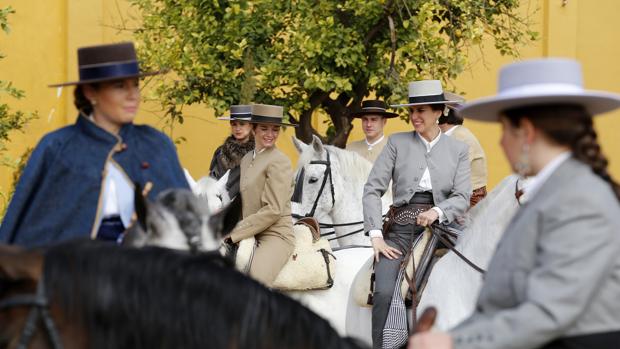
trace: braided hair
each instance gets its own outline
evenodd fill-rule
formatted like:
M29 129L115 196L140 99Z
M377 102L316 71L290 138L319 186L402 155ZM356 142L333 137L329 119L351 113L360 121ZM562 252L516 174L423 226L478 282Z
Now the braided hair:
M608 160L602 152L593 123L593 119L583 106L566 104L555 105L531 106L511 109L504 112L507 118L513 126L518 127L522 118L527 117L535 127L543 132L554 142L560 145L569 146L575 158L591 167L592 171L608 183L620 202L620 186L611 176L608 171Z
M83 85L79 85L75 87L74 94L74 104L77 110L86 116L87 116L93 113L93 106L88 98L84 95ZM90 84L95 90L100 86L97 84Z

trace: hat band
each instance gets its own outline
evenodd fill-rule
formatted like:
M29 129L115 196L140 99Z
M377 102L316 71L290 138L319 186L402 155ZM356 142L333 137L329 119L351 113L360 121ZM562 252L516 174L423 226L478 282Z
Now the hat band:
M442 93L438 95L416 96L410 96L409 99L409 103L424 103L435 102L446 101L445 97L443 93Z
M251 122L256 123L281 123L283 122L282 118L278 117L261 116L261 115L252 114L251 118Z
M362 111L378 111L385 112L386 110L385 108L377 107L364 107L363 106Z
M133 61L124 63L101 65L97 66L81 67L79 70L80 81L104 79L110 79L119 78L127 76L138 75L140 74L138 62L136 61Z
M231 117L238 117L247 118L251 118L252 114L250 113L237 113L231 112Z

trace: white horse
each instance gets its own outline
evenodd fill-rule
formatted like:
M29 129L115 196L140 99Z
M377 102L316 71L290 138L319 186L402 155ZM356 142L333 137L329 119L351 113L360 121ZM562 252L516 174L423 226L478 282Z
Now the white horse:
M363 226L362 201L363 187L372 168L372 163L355 153L332 146L322 144L318 137L313 136L313 141L309 146L293 137L293 142L299 153L297 172L296 191L301 191L302 195L298 204L293 206L293 215L310 215L316 218L323 225L322 233L339 246L370 246L370 240L364 235ZM392 202L391 186L382 198L383 213L387 212ZM336 236L326 235L333 231ZM334 227L325 229L326 224Z
M362 209L361 200L364 184L371 167L368 161L354 154L335 147L322 145L319 139L315 138L310 146L295 140L296 147L301 152L297 173L304 171L301 202L292 206L294 214L304 215L311 212L314 201L318 202L313 216L323 224L357 222L362 220ZM372 248L357 248L335 250L336 260L335 285L329 290L294 292L289 294L325 318L342 334L358 338L370 344L371 322L370 308L359 307L353 300L350 291L353 280L363 264L372 256ZM435 266L429 279L418 309L422 310L429 305L435 305L439 311L438 328L448 328L461 321L472 312L481 283L481 276L454 253L449 251ZM486 268L502 232L518 207L514 194L516 177L510 176L504 180L468 214L466 227L458 239L456 248L480 267ZM341 238L340 244L369 245L368 238L360 233ZM342 236L361 228L361 224L357 227L336 227L336 236ZM324 176L330 174L333 186L327 177L322 192L320 189ZM326 165L328 151L330 155L330 172L326 171ZM215 200L211 198L217 190L209 193L210 202ZM384 211L390 201L384 200Z
M448 330L467 318L474 310L476 299L482 284L482 275L464 262L454 252L450 251L435 264L430 275L418 306L418 317L428 306L435 306L438 310L435 326L439 329ZM492 190L487 197L470 210L466 218L466 228L458 238L455 248L475 264L486 269L501 235L518 208L518 203L515 197L515 190L518 182L516 174L507 177Z

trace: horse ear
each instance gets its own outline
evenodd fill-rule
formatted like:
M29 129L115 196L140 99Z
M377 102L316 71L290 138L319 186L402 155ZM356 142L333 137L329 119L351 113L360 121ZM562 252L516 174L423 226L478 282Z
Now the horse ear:
M217 181L217 185L220 190L226 190L226 185L231 171L230 169L225 172L225 174L218 180Z
M313 135L312 146L316 153L322 153L324 149L323 144L319 137L315 135Z
M238 222L241 216L241 196L237 195L231 202L209 218L209 223L216 235L216 238L227 235L229 233L234 229Z
M291 138L296 149L299 154L303 153L304 150L308 148L308 145L303 142L295 137L296 136L292 136Z
M43 256L41 252L33 250L34 251L26 251L19 247L10 245L4 245L0 244L0 278L4 278L13 281L28 280L37 282L42 274L43 266Z
M147 200L142 194L142 186L137 182L135 182L134 201L135 212L137 217L137 221L143 231L147 231L147 223L146 225L148 210L148 205Z

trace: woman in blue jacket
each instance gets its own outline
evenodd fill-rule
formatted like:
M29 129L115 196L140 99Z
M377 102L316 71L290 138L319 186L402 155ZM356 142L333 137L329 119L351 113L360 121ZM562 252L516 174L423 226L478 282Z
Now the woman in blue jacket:
M79 111L76 123L45 135L34 150L21 176L0 228L0 242L33 247L72 238L89 236L98 239L116 241L130 223L134 208L133 198L136 184L151 189L148 195L153 197L163 190L170 188L188 188L174 145L166 135L148 126L133 124L140 102L139 77L157 73L141 73L132 42L78 48L79 81L53 85L52 87L76 85L74 103Z

